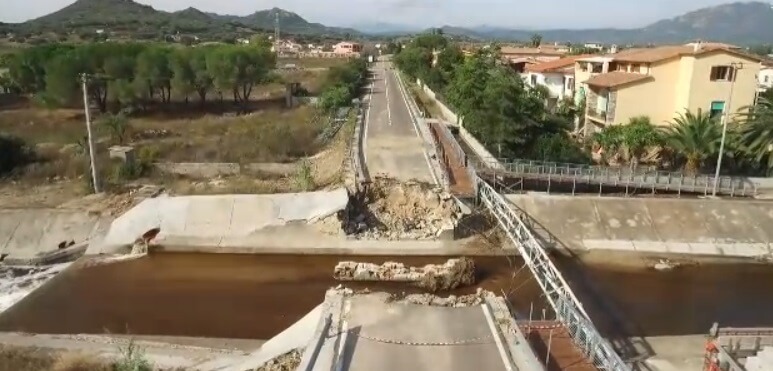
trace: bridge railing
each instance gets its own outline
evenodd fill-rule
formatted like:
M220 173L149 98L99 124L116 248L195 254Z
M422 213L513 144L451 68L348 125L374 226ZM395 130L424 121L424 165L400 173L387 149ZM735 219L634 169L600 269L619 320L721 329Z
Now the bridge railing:
M701 174L691 175L680 172L674 172L654 170L643 168L632 169L628 167L612 167L516 159L478 159L478 166L496 172L501 172L544 179L577 183L596 184L611 186L666 190L681 192L688 192L708 194L712 192L715 176L708 174ZM747 177L720 176L718 184L718 193L734 196L754 196L757 192L757 185Z
M534 236L526 225L500 194L480 178L476 178L478 185L478 194L481 201L490 210L513 243L518 249L555 312L558 319L567 328L574 342L594 364L597 368L605 370L630 370L606 340L598 333L581 304L547 254L546 250Z

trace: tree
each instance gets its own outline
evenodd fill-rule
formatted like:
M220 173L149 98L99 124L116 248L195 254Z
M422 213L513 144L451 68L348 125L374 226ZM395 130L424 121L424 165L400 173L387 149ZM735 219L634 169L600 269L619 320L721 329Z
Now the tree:
M685 160L684 168L687 173L693 174L697 173L704 165L705 160L717 154L720 144L722 133L722 128L715 119L712 118L708 112L704 113L698 110L697 114L687 111L675 118L670 128L668 128L665 137L665 143Z
M172 72L169 63L170 50L165 47L154 45L149 47L139 54L137 58L137 64L135 80L141 96L148 95L146 96L153 100L157 91L161 97L163 103L169 102L171 98L171 86Z
M622 143L625 149L632 168L636 168L639 162L648 149L661 144L661 136L657 129L652 124L649 117L644 116L632 117L628 124L623 126L622 139Z
M85 72L87 68L77 56L72 53L64 53L59 56L51 60L45 67L45 93L46 99L59 105L66 105L75 102L80 96L79 74Z
M394 57L394 61L397 67L413 79L426 77L432 63L432 52L424 48L409 47L404 49Z
M746 108L745 113L741 114L740 137L740 142L744 149L757 163L762 165L766 169L768 173L773 169L773 101L762 98L756 106Z
M117 114L108 114L103 117L99 120L99 124L104 126L108 129L113 140L114 141L119 144L124 144L129 127L128 118L122 113Z
M196 48L191 52L189 63L193 76L193 86L199 97L200 103L202 106L206 101L207 92L213 87L213 79L207 68L206 56L210 49L200 48Z
M186 104L188 103L190 94L192 94L196 91L195 80L195 74L192 65L191 65L193 49L184 48L175 50L170 56L170 65L172 72L172 76L171 86L178 94L184 97Z
M536 48L541 46L542 41L543 39L542 35L538 34L533 34L531 37L531 45Z
M347 87L342 85L338 85L340 86L335 86L329 89L324 90L320 97L320 105L324 110L329 112L341 107L345 107L351 103L350 95Z
M623 129L622 125L611 125L605 127L600 131L594 134L592 138L592 142L601 149L602 158L605 163L609 163L609 161L619 156L620 152L623 147Z

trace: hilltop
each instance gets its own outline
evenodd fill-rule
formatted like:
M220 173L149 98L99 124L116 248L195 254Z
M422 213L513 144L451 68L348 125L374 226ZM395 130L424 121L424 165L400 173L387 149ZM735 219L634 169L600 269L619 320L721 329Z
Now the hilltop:
M275 17L278 13L283 32L298 34L337 34L356 33L356 30L335 28L309 22L297 14L278 8L256 12L247 16L235 16L206 13L192 7L172 13L157 10L150 6L141 4L131 0L78 0L68 6L55 12L20 24L0 25L0 29L6 27L17 31L34 33L47 32L78 32L99 29L136 34L150 33L161 34L187 33L218 34L274 30Z

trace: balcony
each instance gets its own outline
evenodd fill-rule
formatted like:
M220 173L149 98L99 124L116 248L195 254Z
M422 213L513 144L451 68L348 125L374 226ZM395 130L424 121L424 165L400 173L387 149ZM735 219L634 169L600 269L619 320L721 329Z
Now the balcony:
M605 123L607 118L607 112L605 111L600 111L592 109L589 109L587 115L591 118L599 121Z

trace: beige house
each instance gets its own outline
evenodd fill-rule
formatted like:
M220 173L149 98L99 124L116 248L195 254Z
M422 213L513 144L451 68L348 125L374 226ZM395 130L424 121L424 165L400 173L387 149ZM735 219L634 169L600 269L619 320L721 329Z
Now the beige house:
M642 49L632 49L609 55L578 59L575 64L576 97L578 101L584 97L586 101L586 135L599 130L607 125L622 124L637 116L648 116L655 125L666 125L685 110L709 112L718 118L726 110L734 114L741 108L753 104L757 87L757 76L760 70L760 59L726 45L716 44L693 43L693 44Z

